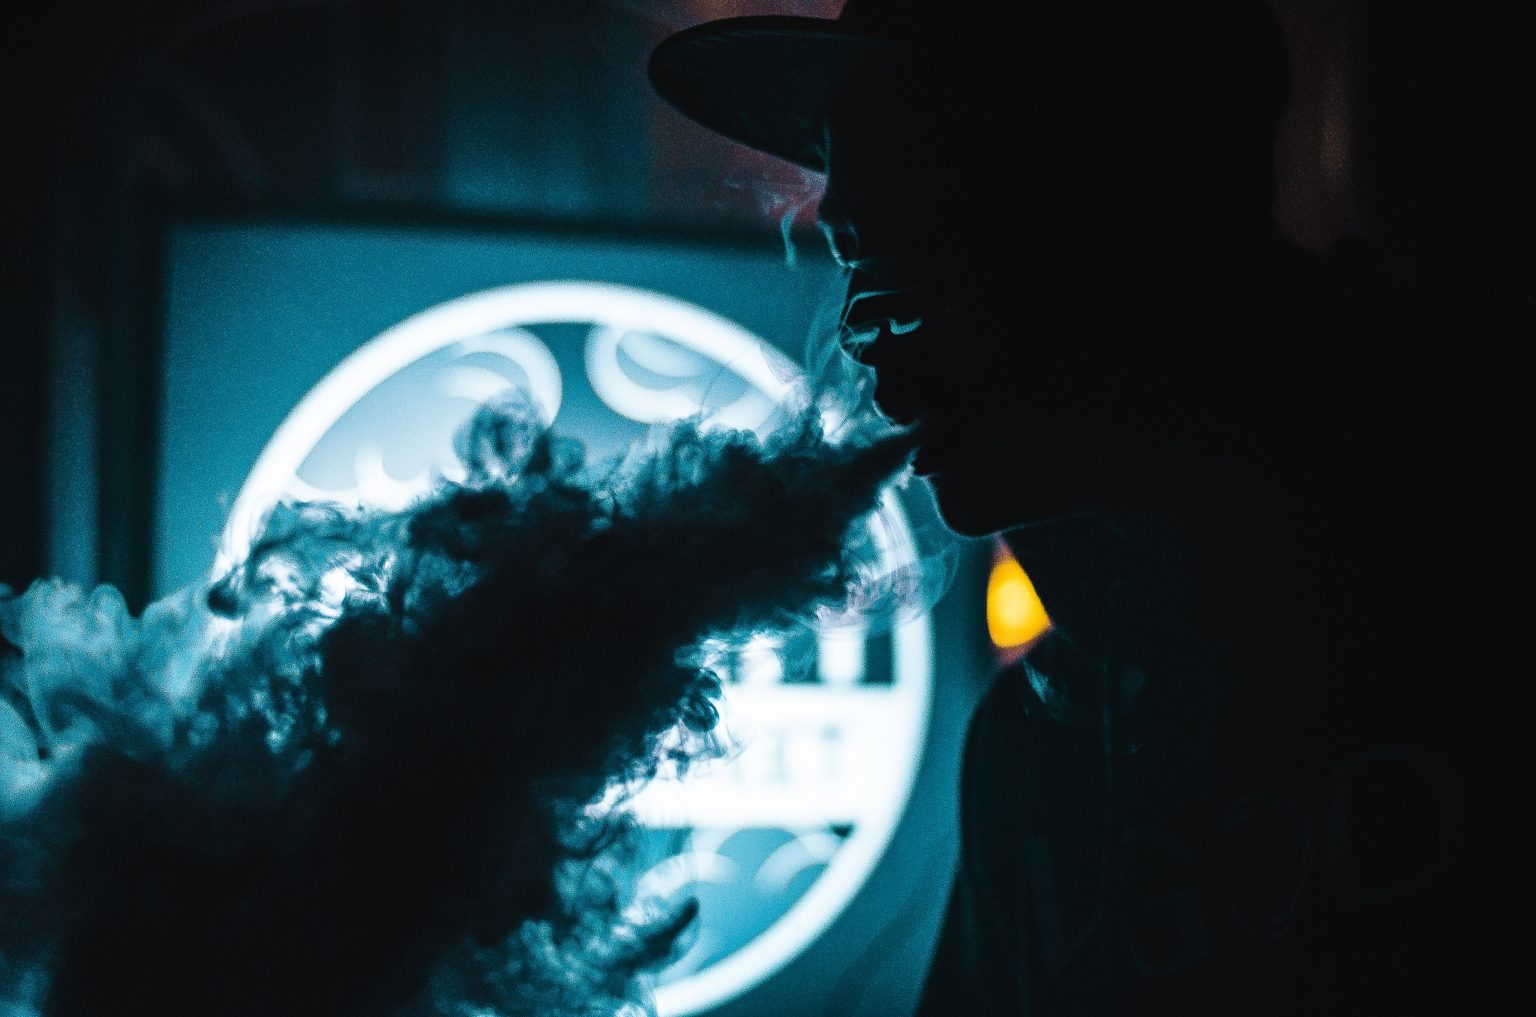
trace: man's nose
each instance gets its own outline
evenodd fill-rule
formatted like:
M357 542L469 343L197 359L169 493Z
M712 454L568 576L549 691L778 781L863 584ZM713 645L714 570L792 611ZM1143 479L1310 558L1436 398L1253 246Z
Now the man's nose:
M835 261L844 268L850 267L858 260L859 240L850 218L836 202L829 199L823 199L818 208L818 224L828 243L830 251Z

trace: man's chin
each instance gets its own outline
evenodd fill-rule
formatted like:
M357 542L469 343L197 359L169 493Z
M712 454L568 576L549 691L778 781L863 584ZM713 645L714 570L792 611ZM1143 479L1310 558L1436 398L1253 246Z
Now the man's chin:
M957 534L967 537L983 537L1006 530L1028 520L1020 518L1010 499L998 496L993 485L975 483L966 473L936 473L927 478L933 487L939 512L946 525Z
M952 532L965 537L984 537L1018 527L1042 523L1066 516L1101 511L1102 505L1085 490L1081 478L1073 476L1042 476L1033 471L1010 473L985 468L976 470L952 470L935 473L927 478L931 485L939 514Z

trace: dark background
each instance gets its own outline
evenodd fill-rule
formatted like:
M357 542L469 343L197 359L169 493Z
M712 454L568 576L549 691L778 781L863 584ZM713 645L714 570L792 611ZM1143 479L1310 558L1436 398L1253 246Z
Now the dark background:
M153 480L157 223L166 206L243 204L346 215L542 219L677 233L773 233L786 210L808 227L818 180L710 135L676 116L651 95L642 74L645 54L666 33L700 20L741 13L834 14L838 0L447 0L147 0L124 4L60 0L11 15L5 31L7 220L4 235L7 326L0 338L0 581L19 586L52 569L78 581L111 580L141 604L150 554L144 535ZM1366 238L1389 271L1433 276L1524 299L1510 159L1531 119L1514 105L1514 33L1473 7L1355 0L1274 0L1291 45L1294 85L1277 159L1281 185L1276 218L1297 241L1321 251L1347 235ZM91 415L95 448L59 449L48 428L55 399L61 413ZM92 529L92 561L50 562L50 525ZM54 504L55 469L87 470L95 496Z

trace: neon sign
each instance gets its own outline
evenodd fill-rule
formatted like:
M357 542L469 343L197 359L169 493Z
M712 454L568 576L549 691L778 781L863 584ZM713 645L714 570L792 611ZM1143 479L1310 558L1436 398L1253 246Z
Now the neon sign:
M865 884L906 807L926 731L931 689L930 618L922 613L881 634L850 626L822 629L807 646L760 640L737 660L722 702L722 730L735 750L722 764L651 784L633 806L661 849L637 877L642 893L694 893L702 905L693 946L658 976L654 996L663 1017L692 1015L746 991L789 963L823 932ZM703 412L708 422L761 429L795 390L800 372L766 342L724 317L659 293L594 282L548 282L489 289L429 308L388 329L338 363L289 413L263 449L234 503L221 543L222 565L243 555L262 510L280 496L399 507L457 469L451 437L477 404L513 386L531 394L550 422L601 450L651 425ZM908 564L915 554L900 503L887 491L883 525L871 532L889 566Z

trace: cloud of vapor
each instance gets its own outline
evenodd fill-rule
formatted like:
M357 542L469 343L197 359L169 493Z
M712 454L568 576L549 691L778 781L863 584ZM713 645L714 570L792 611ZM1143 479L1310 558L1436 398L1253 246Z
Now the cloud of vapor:
M532 406L483 409L459 437L466 475L398 513L290 503L273 509L244 562L209 588L185 590L132 617L118 593L40 581L22 595L0 589L0 781L0 1014L57 1017L307 1015L374 1017L617 1014L634 1005L637 973L661 963L693 913L687 902L636 902L616 874L626 831L625 796L658 770L709 753L719 684L713 666L751 637L872 596L880 584L863 521L911 450L909 437L893 430L827 439L814 412L794 418L765 439L686 424L659 431L619 462L587 466L581 444L548 431Z

